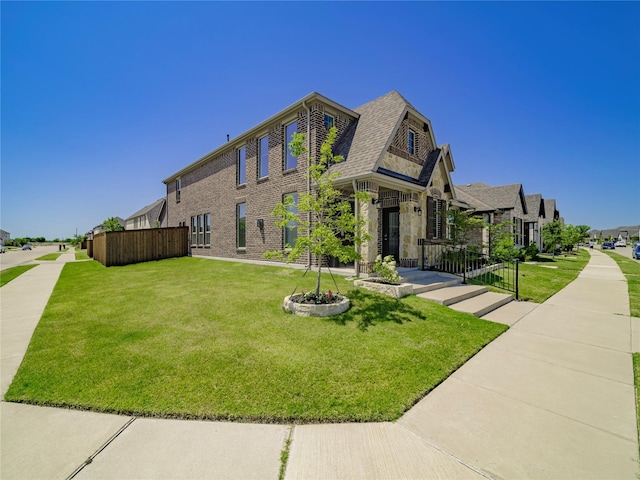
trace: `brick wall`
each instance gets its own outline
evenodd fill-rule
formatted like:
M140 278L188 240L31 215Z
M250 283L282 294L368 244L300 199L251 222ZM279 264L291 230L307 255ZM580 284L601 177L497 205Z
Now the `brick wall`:
M295 192L302 193L307 192L307 180L305 176L307 161L306 155L299 157L297 167L283 172L285 147L284 130L286 125L297 119L299 132L307 132L307 110L301 106L297 112L289 117L278 119L262 131L258 131L244 143L230 143L229 148L181 177L182 184L180 202L176 202L175 181L167 182L167 210L168 226L190 225L191 215L211 214L211 246L192 247L192 254L233 258L262 259L265 251L283 249L283 230L274 225L275 219L269 213L284 195ZM310 106L310 154L312 161L319 155L320 146L327 136L324 126L325 105L317 103ZM269 133L269 173L267 178L258 179L258 139ZM240 203L246 203L246 249L236 249L236 205ZM246 146L246 184L236 186L236 150ZM332 113L339 136L353 119ZM258 219L263 219L264 229L257 228ZM307 258L300 258L299 263L306 263Z

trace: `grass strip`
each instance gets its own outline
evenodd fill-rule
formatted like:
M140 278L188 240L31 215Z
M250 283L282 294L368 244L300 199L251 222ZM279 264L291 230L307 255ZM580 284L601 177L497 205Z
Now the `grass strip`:
M54 261L58 259L62 254L63 253L49 253L51 254L46 254L42 256L35 259L35 260L40 261Z
M540 255L536 261L526 262L520 262L518 266L519 288L519 300L541 303L548 299L575 279L589 261L590 256L584 249L579 252L553 256L544 254ZM498 284L502 283L501 271L497 269L489 278L493 279L493 283ZM504 294L505 290L487 284L488 290ZM515 272L511 271L507 274L513 279ZM469 283L478 283L469 279Z
M614 252L605 251L605 253L615 260L627 280L630 312L631 316L636 317L640 317L640 262L637 260L631 259Z
M22 363L5 400L147 416L292 423L395 420L508 327L473 317L413 296L398 300L354 287L342 277L334 278L340 291L351 299L352 309L338 317L304 318L282 312L283 298L295 288L312 290L316 276L291 269L185 257L107 269L97 262L66 263ZM324 288L336 290L332 280L324 276Z
M35 263L30 265L24 265L12 267L0 271L0 287L5 285L7 283L21 275L23 273L37 266Z
M640 432L640 357L640 353L633 353L632 356L633 360L634 376L635 385L636 401L636 410L637 414L636 416L637 420L638 432ZM639 434L639 446L640 444L640 433Z

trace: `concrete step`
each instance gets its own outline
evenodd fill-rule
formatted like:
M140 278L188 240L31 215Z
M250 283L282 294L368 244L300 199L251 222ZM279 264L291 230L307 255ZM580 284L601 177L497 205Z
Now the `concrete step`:
M491 292L487 292L462 301L449 306L454 310L473 314L477 317L481 317L492 311L497 309L513 300L513 296L511 294Z
M488 291L486 287L474 285L461 284L418 294L417 296L446 306L454 304L482 294Z
M413 284L413 293L416 295L456 285L462 283L462 279L463 278L437 275L425 278L419 278L409 283Z
M449 274L433 271L427 270L423 271L418 268L400 268L396 270L402 278L402 281L406 283L414 283L414 281L419 280L431 278L439 276L449 276Z
M536 303L523 301L518 301L514 300L482 316L481 318L495 322L512 326L522 318L527 315L540 305Z

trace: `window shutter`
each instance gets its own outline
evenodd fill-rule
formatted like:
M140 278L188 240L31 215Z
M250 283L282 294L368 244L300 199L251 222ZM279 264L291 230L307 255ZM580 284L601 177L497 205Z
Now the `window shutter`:
M435 222L434 213L435 215L434 200L432 197L427 197L427 239L434 239Z
M443 200L437 200L438 204L438 210L437 208L438 214L436 220L438 224L438 228L437 230L439 239L444 239L446 236L445 227L446 229L446 221L445 223L446 215L446 202Z

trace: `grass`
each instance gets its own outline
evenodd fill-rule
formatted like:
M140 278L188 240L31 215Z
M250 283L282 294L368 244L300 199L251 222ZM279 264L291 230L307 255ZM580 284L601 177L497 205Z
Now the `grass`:
M581 250L576 254L556 255L554 259L551 255L541 254L536 262L519 263L519 299L539 303L543 302L559 291L576 278L589 261L590 256L586 251ZM499 284L502 280L498 270L491 275L495 283ZM504 294L504 290L488 286L490 290Z
M37 266L35 263L31 265L24 265L12 267L0 271L0 287L5 285L7 283L16 278L23 273Z
M32 339L22 364L4 399L11 401L149 416L292 423L290 422L393 421L508 327L485 321L412 296L397 300L353 287L343 278L335 278L341 292L349 295L353 307L343 315L327 318L300 318L283 312L282 301L295 287L313 289L314 277L297 270L185 257L109 269L93 261L66 264ZM326 276L324 288L336 288Z
M58 259L62 254L63 253L49 253L51 254L46 254L42 256L35 259L35 260L40 261L54 261Z
M539 259L532 263L523 263L519 264L520 282L520 299L540 303L545 301L573 281L589 262L590 256L588 252L581 250L576 254L556 255L555 258L549 255L539 255Z
M75 260L90 260L90 258L87 254L87 250L85 249L83 250L76 250L75 253Z
M605 253L615 260L625 276L627 280L630 309L631 316L640 317L640 262L637 260L631 259L613 252L605 251Z
M640 357L640 353L633 353L632 356L633 361L634 377L635 388L636 398L636 404L638 432L640 432ZM639 441L640 439L640 433L639 434Z

